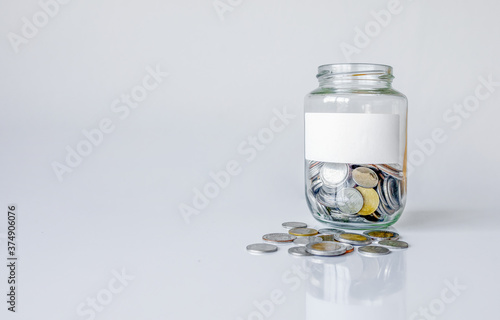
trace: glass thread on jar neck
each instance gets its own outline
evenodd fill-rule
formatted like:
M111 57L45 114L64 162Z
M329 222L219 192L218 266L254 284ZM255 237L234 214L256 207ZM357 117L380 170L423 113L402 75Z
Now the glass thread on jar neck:
M321 87L334 87L338 88L347 87L345 88L354 87L381 88L390 88L394 77L392 73L392 67L387 65L362 63L346 63L342 64L328 64L318 67L318 71L317 78Z

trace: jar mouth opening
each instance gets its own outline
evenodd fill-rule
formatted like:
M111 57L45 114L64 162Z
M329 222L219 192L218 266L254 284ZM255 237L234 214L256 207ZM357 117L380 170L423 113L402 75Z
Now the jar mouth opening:
M392 80L394 77L392 73L392 66L382 64L360 63L340 63L338 64L326 64L318 67L317 79L322 80L334 79L345 80Z

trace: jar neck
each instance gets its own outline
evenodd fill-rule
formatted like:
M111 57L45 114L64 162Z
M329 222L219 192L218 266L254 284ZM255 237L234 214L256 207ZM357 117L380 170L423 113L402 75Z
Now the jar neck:
M331 87L339 89L349 89L372 90L391 88L392 81L394 77L392 74L392 67L385 65L357 63L353 63L351 64L335 64L323 65L318 68L318 73L317 77L319 82L320 87Z

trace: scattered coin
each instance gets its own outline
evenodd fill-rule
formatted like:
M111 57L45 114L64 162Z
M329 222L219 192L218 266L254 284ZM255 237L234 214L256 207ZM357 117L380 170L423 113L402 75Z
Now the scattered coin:
M318 232L322 235L330 235L344 233L344 231L339 229L331 228L323 228L318 230Z
M354 247L350 244L344 244L346 247L346 253L349 253L354 251Z
M341 234L338 234L334 235L335 240L340 241L338 242L346 243L354 245L366 245L371 244L372 240L368 237L364 235L353 233L345 233Z
M408 243L403 241L397 240L382 240L378 242L379 245L387 248L395 250L400 249L407 249L408 247Z
M379 197L377 193L374 189L370 189L361 187L356 187L357 190L362 194L363 200L363 206L359 212L357 213L360 215L369 215L375 212L378 207L380 202Z
M378 183L378 177L376 173L372 170L370 168L364 167L358 167L352 171L352 177L355 183L362 187L367 188L374 188Z
M342 163L324 163L320 170L320 177L324 185L331 188L337 186L341 184L346 180L348 176L349 170L347 165Z
M290 230L289 229L289 234L295 236L312 236L318 234L318 232L316 229L308 228L295 228Z
M344 254L346 251L346 247L343 245L339 243L331 242L323 242L319 243L312 243L305 246L306 251L314 255L325 256L335 256Z
M319 237L315 236L310 236L308 237L302 237L298 238L293 241L294 244L300 246L305 246L310 243L318 243L323 241L323 239Z
M306 251L306 247L302 246L298 246L296 247L292 247L288 249L288 253L292 255L299 256L311 256L312 254Z
M375 246L367 245L369 246L365 246L358 248L358 252L364 255L370 256L374 256L385 255L390 253L390 250L384 247L379 246Z
M357 190L353 188L344 188L339 191L336 195L335 200L338 208L342 213L347 214L355 214L359 212L363 207L364 202L362 194Z
M266 241L273 242L283 243L286 242L291 242L296 239L296 236L290 234L284 233L271 233L263 236L262 239Z
M286 222L281 224L283 225L282 226L287 229L300 228L306 228L307 226L307 224L302 222Z
M334 235L335 234L321 234L317 236L322 239L324 241L329 241L334 242L336 241Z
M274 245L265 243L255 243L257 244L252 244L247 246L246 248L248 252L253 253L267 253L274 252L278 250L278 247Z
M371 231L366 231L362 233L370 237L374 240L396 240L399 238L399 234L395 232L384 230L369 230Z

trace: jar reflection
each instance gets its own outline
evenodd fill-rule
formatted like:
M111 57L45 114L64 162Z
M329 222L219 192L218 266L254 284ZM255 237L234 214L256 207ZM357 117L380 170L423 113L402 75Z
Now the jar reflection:
M315 257L308 259L307 264L310 274L307 284L306 303L306 320L315 320L336 318L353 320L362 319L404 319L406 314L405 309L406 258L404 251L399 252L395 251L386 256L376 257L365 257L356 252L344 257L327 258Z

